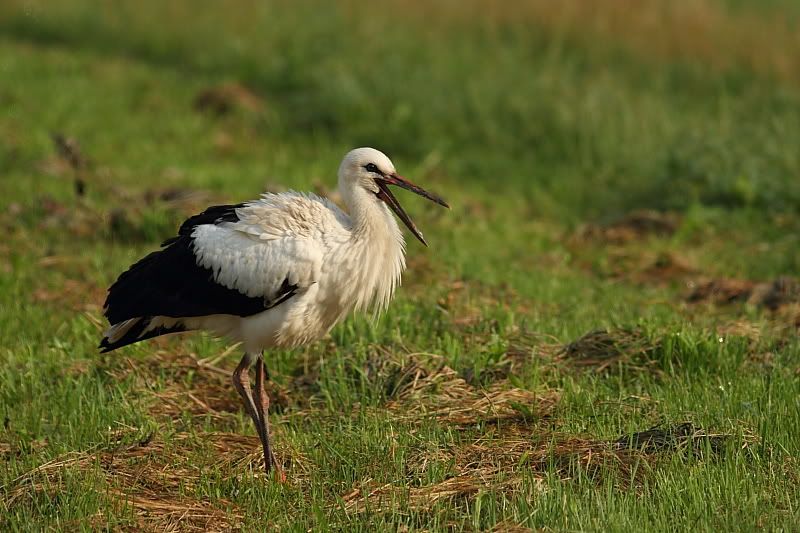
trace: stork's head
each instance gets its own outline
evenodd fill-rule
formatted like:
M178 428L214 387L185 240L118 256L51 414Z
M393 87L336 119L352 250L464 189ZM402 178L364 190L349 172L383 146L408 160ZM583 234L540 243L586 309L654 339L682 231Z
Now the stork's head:
M367 147L355 149L347 153L340 166L338 174L340 190L346 194L359 188L365 190L378 201L387 204L421 243L428 246L420 232L389 189L388 185L394 185L411 191L438 204L449 208L448 204L441 198L434 194L428 192L399 175L390 159L380 151Z

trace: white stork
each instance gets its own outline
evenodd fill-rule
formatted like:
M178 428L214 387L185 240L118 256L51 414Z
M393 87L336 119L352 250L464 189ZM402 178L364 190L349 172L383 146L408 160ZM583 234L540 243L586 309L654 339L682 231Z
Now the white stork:
M348 213L330 201L315 195L292 192L264 195L257 200L240 204L213 206L183 222L177 236L165 241L159 249L134 264L109 288L104 313L110 324L99 346L103 353L159 335L203 329L243 344L244 354L231 379L254 423L263 447L265 472L275 467L282 480L283 474L270 447L268 416L269 400L264 388L267 373L262 351L270 347L291 348L320 339L352 310L386 309L405 267L405 241L390 208L405 224L415 237L427 245L422 235L387 186L402 187L448 208L446 201L398 175L389 157L372 148L358 148L346 154L338 170L338 188ZM251 392L248 369L256 363L256 383Z

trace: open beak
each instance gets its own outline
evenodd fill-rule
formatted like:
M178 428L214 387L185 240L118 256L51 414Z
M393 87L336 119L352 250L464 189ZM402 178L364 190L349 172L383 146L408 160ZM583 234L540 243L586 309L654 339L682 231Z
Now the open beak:
M422 244L428 246L421 232L403 209L388 187L388 185L394 185L408 190L438 204L448 208L450 207L442 198L423 189L397 174L391 174L375 180L379 188L378 197L388 205Z

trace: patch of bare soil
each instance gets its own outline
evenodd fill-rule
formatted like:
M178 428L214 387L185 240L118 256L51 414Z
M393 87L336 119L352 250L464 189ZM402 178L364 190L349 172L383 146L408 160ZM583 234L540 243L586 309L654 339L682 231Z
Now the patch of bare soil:
M250 89L237 82L228 82L207 88L199 92L194 98L193 105L196 110L216 115L225 115L237 110L253 113L260 113L264 108L264 102L262 98Z
M633 282L638 284L661 285L687 280L699 274L698 270L688 256L669 250L654 250L647 248L647 239L654 237L664 238L672 235L680 228L681 219L678 214L646 210L635 210L615 222L604 224L584 224L567 241L567 245L574 253L577 262L585 269L605 277Z
M662 252L643 251L637 252L632 252L625 250L620 250L610 254L609 276L618 279L626 279L635 283L653 285L666 285L676 281L685 280L696 275L698 271L689 259L675 252L670 251Z
M687 301L691 303L706 302L716 304L727 304L739 302L745 302L753 306L765 308L771 311L776 311L785 306L790 306L800 304L800 281L793 277L783 276L767 282L756 282L749 280L726 278L708 279L697 283L686 297Z
M788 329L796 330L800 329L800 303L796 303L794 304L790 304L783 306L777 311L777 315L781 321L785 324Z
M94 284L76 279L67 279L53 287L40 286L33 290L32 297L33 301L42 304L54 304L60 307L67 307L75 311L97 312L105 297L105 289L101 288Z
M754 344L758 343L762 336L762 329L759 325L743 319L733 321L724 323L717 325L715 330L718 336L725 337L739 337L747 339Z
M673 235L680 226L681 219L679 215L675 213L654 211L655 210L636 210L629 213L620 219L606 224L588 224L581 226L572 238L578 241L598 241L617 244L624 244L643 239L651 236L666 237Z

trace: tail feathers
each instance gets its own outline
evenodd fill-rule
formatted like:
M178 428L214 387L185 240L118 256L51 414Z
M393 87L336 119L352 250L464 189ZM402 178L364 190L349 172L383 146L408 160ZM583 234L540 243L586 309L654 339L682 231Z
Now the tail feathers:
M162 335L187 331L188 329L180 319L160 316L147 316L133 318L114 324L105 332L99 346L101 353L109 352L121 347Z

